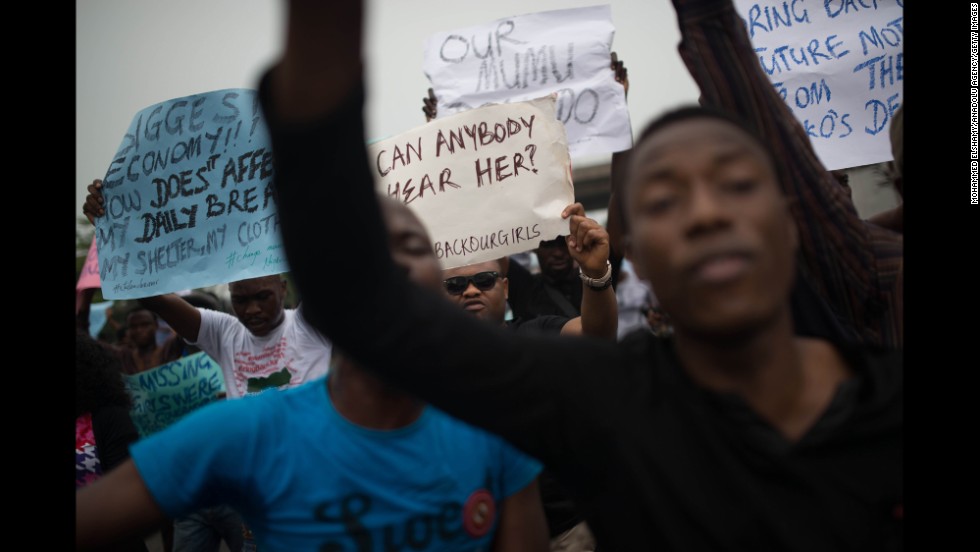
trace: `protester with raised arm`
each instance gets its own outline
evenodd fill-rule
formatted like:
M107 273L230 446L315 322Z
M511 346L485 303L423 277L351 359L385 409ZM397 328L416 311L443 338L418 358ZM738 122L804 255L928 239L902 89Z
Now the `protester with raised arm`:
M567 250L567 255L580 266L578 278L582 296L581 316L543 315L512 320L507 325L521 330L570 335L585 335L615 340L618 320L615 292L611 286L611 275L608 262L609 248L608 234L597 222L585 216L584 207L579 203L567 206L561 217L569 219L569 235L558 239ZM497 260L444 270L445 287L449 297L469 312L498 326L504 325L510 286L509 275L523 269L505 257ZM577 242L578 246L570 245Z
M260 81L260 97L272 137L284 246L311 322L360 365L461 419L494 432L546 463L582 507L600 547L616 550L701 550L727 548L751 550L900 549L902 528L902 355L794 335L789 299L801 237L780 184L776 152L746 124L722 112L696 107L668 113L646 128L631 154L625 201L631 229L630 254L641 276L649 278L675 329L671 341L641 334L619 345L598 340L522 337L477 321L429 290L411 283L391 259L364 145L360 4L290 1L284 57ZM359 259L365 294L336 293L349 277L329 264L335 259ZM309 240L309 228L330 220L326 239ZM359 232L341 231L356 223Z

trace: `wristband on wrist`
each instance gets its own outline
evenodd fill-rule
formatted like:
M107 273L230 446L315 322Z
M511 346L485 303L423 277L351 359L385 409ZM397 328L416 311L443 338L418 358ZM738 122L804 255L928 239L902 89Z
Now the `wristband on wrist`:
M592 278L584 274L580 266L579 277L588 288L598 291L607 289L612 283L611 279L612 275L611 264L607 259L606 264L606 270L603 276L599 278Z

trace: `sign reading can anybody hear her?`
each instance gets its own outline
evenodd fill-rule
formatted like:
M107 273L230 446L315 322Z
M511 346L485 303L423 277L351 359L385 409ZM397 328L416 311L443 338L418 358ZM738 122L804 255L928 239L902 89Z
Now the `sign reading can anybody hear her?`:
M536 248L540 242L568 232L568 222L560 217L562 210L574 201L570 162L564 127L555 117L555 96L530 101L488 106L441 118L402 134L370 145L368 155L379 192L406 204L424 223L432 240L432 246L444 269L491 260Z

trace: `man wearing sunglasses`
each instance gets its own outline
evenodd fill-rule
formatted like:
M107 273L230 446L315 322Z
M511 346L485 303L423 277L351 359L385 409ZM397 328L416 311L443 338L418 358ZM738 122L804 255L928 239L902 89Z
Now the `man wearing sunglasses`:
M615 340L617 333L618 316L615 292L611 285L611 273L608 259L609 249L609 238L605 229L595 221L586 217L583 206L578 202L567 207L561 215L570 221L570 236L557 238L568 252L568 256L580 266L579 275L582 299L582 316L541 315L505 322L506 309L509 296L509 281L507 275L510 263L507 257L443 271L444 285L449 298L478 318L499 325L506 325L520 331L568 335L587 335Z
M567 251L567 255L580 265L582 315L573 318L548 314L505 321L509 282L506 276L510 263L506 257L500 259L442 271L444 287L449 298L474 316L498 326L502 325L525 334L586 335L615 340L617 336L618 313L615 292L611 285L611 273L608 262L609 238L605 229L595 221L584 216L584 207L579 203L567 206L561 215L570 220L570 235L557 239ZM552 550L594 550L594 539L569 494L546 469L541 476L541 498L547 520Z

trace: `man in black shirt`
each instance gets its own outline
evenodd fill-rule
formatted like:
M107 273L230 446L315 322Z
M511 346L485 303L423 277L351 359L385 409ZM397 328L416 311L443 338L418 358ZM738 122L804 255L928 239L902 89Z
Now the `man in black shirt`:
M574 259L588 279L575 275L575 281L582 297L581 315L568 316L558 315L542 315L523 317L514 311L518 318L505 325L521 331L568 335L584 335L615 340L617 334L618 316L615 291L611 286L611 272L609 262L609 235L595 220L586 217L583 205L576 203L565 207L561 216L569 220L569 236L556 238L564 248L569 259ZM444 283L448 298L476 317L500 326L505 324L506 309L510 291L508 273L511 264L507 258L443 270ZM577 249L568 243L577 241L588 245Z
M566 316L544 315L531 318L517 318L507 321L506 317L509 298L509 280L507 276L510 260L505 258L443 270L444 285L448 298L478 319L500 326L505 326L522 331L539 332L554 335L581 335L581 318L572 319Z
M564 240L560 238L541 242L534 252L541 270L539 274L531 274L525 270L521 275L526 277L516 279L511 304L516 317L529 318L542 315L558 315L572 318L580 314L582 301L586 297L580 284L576 264L569 253Z
M789 302L797 237L769 150L747 127L723 114L695 107L663 117L642 134L632 154L626 201L631 224L631 255L641 275L649 277L676 329L673 341L639 334L619 345L598 340L524 337L480 323L437 296L407 281L391 261L364 147L360 4L291 1L286 48L282 60L262 79L260 95L272 137L285 250L312 323L360 363L452 415L496 433L543 461L574 495L604 550L860 550L901 548L903 384L900 353L840 347L825 341L794 336ZM372 293L348 294L349 279L335 259L359 259L359 284ZM323 238L310 239L310 231L319 228Z

